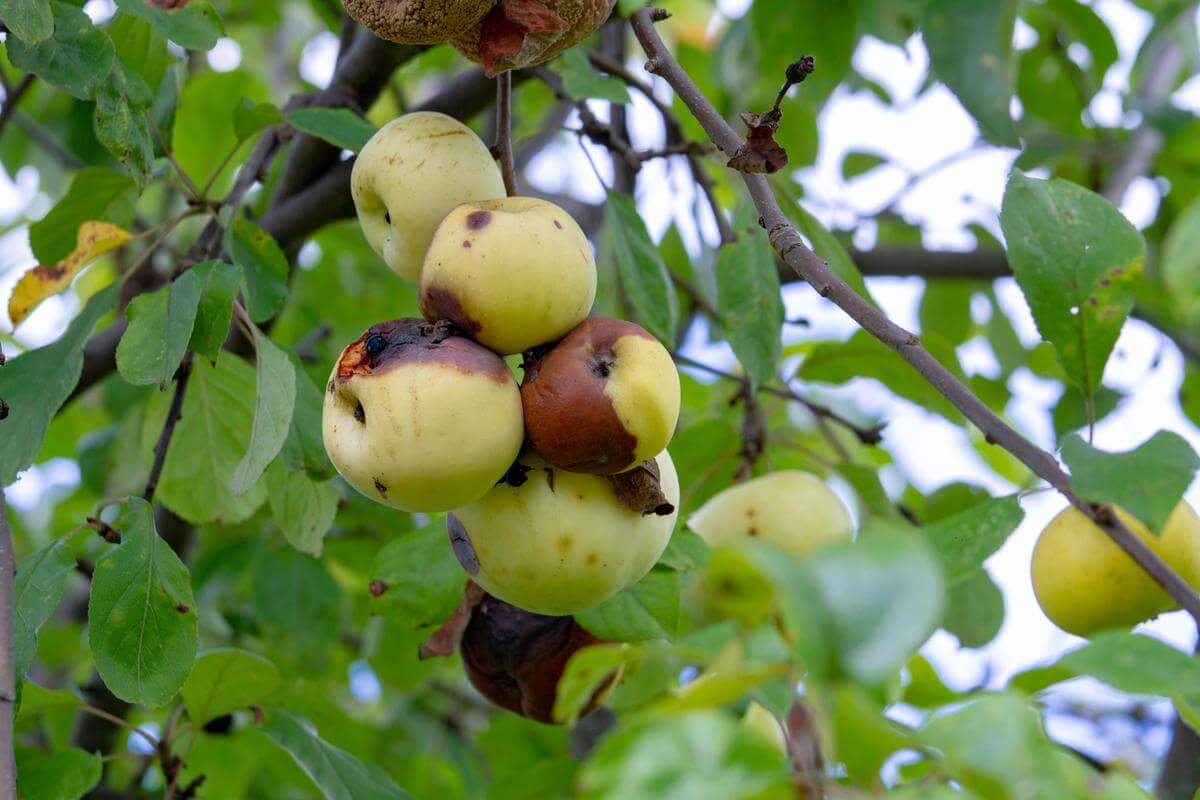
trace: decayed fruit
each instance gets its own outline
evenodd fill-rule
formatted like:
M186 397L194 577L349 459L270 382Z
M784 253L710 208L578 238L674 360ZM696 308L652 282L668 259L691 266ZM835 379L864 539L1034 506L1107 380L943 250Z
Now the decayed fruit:
M556 469L532 453L524 452L507 479L476 502L454 511L448 520L452 540L470 543L470 562L458 553L473 580L490 594L535 613L559 616L576 613L602 602L646 575L665 549L673 529L679 497L678 476L666 450L654 459L663 500L635 512L619 493L620 487L636 481L641 473L636 470L613 479Z
M520 450L523 438L522 412L515 377L503 360L472 341L454 334L448 325L403 318L374 326L342 352L328 383L323 412L324 447L339 472L358 492L387 505L407 511L446 511L482 497L505 474Z
M504 71L535 65L550 60L588 37L607 20L616 4L616 0L500 0L478 24L472 26L452 39L454 46L469 59L483 65L488 76Z
M361 226L369 243L395 273L415 283L418 279L423 258L439 222L455 207L466 202L504 197L505 190L502 176L487 146L466 126L451 117L435 112L418 112L399 117L378 130L358 156L352 171L351 189Z
M652 335L634 323L612 318L588 318L557 345L528 366L521 390L528 438L540 456L560 469L598 474L615 474L632 468L665 449L673 434L680 410L680 381L670 354Z
M799 471L779 471L734 486L715 495L688 519L687 526L714 547L748 538L760 539L778 546L797 557L802 557L821 545L853 537L853 524L849 512L839 497L814 475Z
M444 42L479 23L495 4L496 0L343 0L348 15L381 38L404 44L435 44Z
M1087 636L1108 628L1132 626L1177 607L1164 590L1095 524L1076 508L1070 507L1055 517L1040 535L1032 558L1032 580L1038 602L1048 617L1062 629L1080 636ZM1200 586L1200 519L1190 505L1182 500L1172 512L1160 536L1153 535L1144 525L1122 509L1117 509L1117 516L1159 556L1193 586Z
M449 319L482 344L501 354L514 354L561 338L586 317L595 298L597 279L596 267L589 241L570 215L556 205L536 198L515 197L462 204L449 213L437 228L428 249L421 272L420 306L427 320Z
M570 658L581 649L601 641L578 625L572 617L550 617L529 612L486 594L475 608L461 640L460 651L468 678L479 692L500 707L543 723L553 723L553 711L559 681ZM596 692L583 714L593 709L609 686L610 680Z

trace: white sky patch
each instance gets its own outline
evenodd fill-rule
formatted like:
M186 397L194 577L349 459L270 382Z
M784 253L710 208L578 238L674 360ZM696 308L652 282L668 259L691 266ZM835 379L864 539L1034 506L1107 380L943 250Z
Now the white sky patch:
M242 58L242 48L234 39L227 37L222 37L215 43L214 47L207 52L206 57L209 65L215 72L231 72L241 65Z
M301 54L299 68L301 77L310 84L322 89L328 87L334 75L339 44L338 36L329 31L321 31L306 43Z

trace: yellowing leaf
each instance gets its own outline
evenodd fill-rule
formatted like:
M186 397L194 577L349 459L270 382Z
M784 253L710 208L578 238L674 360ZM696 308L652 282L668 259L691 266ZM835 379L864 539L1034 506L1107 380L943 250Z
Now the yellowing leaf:
M8 314L15 329L42 301L66 288L77 274L90 262L131 240L134 236L118 226L104 222L90 221L82 224L78 231L76 248L67 257L53 265L39 265L25 274L16 285L9 300Z

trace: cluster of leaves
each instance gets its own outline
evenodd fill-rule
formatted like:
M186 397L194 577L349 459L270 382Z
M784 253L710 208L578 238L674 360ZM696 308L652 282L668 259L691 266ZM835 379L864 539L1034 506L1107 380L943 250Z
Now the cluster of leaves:
M395 513L356 495L335 478L320 443L320 390L329 364L369 321L417 314L413 289L395 282L351 222L332 221L303 243L278 241L261 225L289 154L284 150L243 205L222 201L263 131L305 133L352 152L382 123L466 65L444 46L417 55L366 113L284 103L305 87L293 73L307 42L338 31L340 8L324 0L288 3L118 1L114 17L96 26L75 1L0 0L6 77L36 76L5 128L0 157L10 174L32 166L54 207L27 230L37 262L9 304L14 324L50 295L71 287L83 306L54 343L16 355L0 372L0 394L12 408L0 438L0 485L32 465L70 458L81 479L33 514L15 514L19 769L24 797L79 797L93 788L194 786L198 797L465 797L718 798L795 796L786 757L736 722L750 698L786 717L801 679L811 727L839 796L1143 798L1130 776L1099 772L1046 737L1040 700L1050 686L1086 674L1128 693L1169 697L1187 722L1200 726L1200 664L1152 638L1112 631L996 692L953 692L917 650L940 627L971 648L991 642L1005 618L1002 596L983 565L1023 519L1016 494L997 498L970 484L884 490L880 470L900 474L888 451L776 394L759 394L766 432L756 470L797 468L840 480L852 489L862 527L858 540L798 562L762 546L710 550L681 526L661 562L642 582L577 618L607 642L576 657L561 684L557 713L570 722L613 669L624 675L610 702L620 722L583 760L566 728L544 728L491 709L469 690L455 661L419 662L418 647L459 602L464 580L439 521ZM1000 214L1009 263L1046 342L1027 349L987 281L928 281L920 307L922 343L997 413L1008 408L1014 375L1026 370L1064 387L1051 419L1079 491L1090 500L1117 502L1157 529L1190 482L1198 459L1179 437L1161 433L1130 454L1103 453L1073 435L1121 402L1101 376L1131 310L1183 331L1198 321L1199 121L1171 109L1146 109L1166 142L1157 166L1173 186L1146 240L1096 191L1128 132L1101 127L1085 113L1117 55L1111 32L1088 5L1074 1L976 3L971 0L755 0L746 15L709 32L710 2L687 0L669 29L680 61L725 114L770 107L787 63L813 52L819 68L785 104L779 139L798 168L816 159L818 112L837 87L891 97L852 68L852 55L863 35L901 44L919 28L931 55L931 78L946 83L996 145L1025 143ZM784 344L780 272L764 233L716 158L705 165L737 241L689 251L677 226L655 243L629 194L609 192L597 241L602 272L598 312L634 318L673 348L698 316L737 353L747 384L684 377L684 417L671 449L683 483L682 519L731 481L745 455L743 405L747 390L795 391L867 378L959 426L962 414L885 346L861 332L848 340ZM802 206L802 187L782 172L772 182L794 224L838 274L870 298L848 247ZM79 748L87 684L132 704L123 738L100 754ZM571 99L628 103L630 89L573 51L554 67ZM74 398L90 335L126 319L112 374ZM534 81L518 89L518 142L559 123L555 93ZM141 500L178 381L189 376L152 504ZM980 457L1015 490L1035 484L1024 466L977 438ZM218 254L189 264L181 255L213 215L222 223ZM242 64L230 73L206 68L203 54L226 34L241 47ZM880 248L919 243L919 231L888 214L877 219ZM976 340L992 350L996 374L968 373L957 349ZM1150 44L1172 35L1179 3L1144 3L1158 14ZM1182 390L1185 411L1200 423L1200 372L1193 362ZM1039 35L1037 46L1014 53L1011 34L1018 13ZM847 176L883 166L876 154L847 157ZM148 270L159 278L147 292L134 280ZM684 133L704 138L677 104ZM838 414L873 425L852 406ZM981 251L999 246L980 229Z

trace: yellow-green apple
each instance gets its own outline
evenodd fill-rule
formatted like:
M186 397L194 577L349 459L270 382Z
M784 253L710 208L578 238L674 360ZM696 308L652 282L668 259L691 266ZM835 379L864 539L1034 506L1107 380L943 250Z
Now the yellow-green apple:
M451 211L437 228L427 251L421 273L420 306L427 320L450 320L481 344L503 355L513 354L560 339L587 316L595 297L597 281L596 265L588 239L570 215L556 205L536 198L515 197L466 203Z
M1061 629L1080 636L1087 636L1108 628L1132 626L1177 607L1167 593L1093 522L1075 507L1069 507L1054 518L1040 534L1032 559L1032 579L1036 597L1045 614ZM1121 508L1116 509L1118 517L1144 542L1191 585L1200 587L1200 519L1190 505L1182 500L1173 510L1161 534L1155 537L1143 524Z
M352 170L351 189L361 226L369 243L395 273L415 283L418 279L422 260L437 227L446 214L461 203L504 197L503 178L488 148L471 129L451 117L436 112L418 112L399 117L380 128L357 157Z
M687 526L714 547L750 538L769 542L800 558L824 544L853 538L853 522L842 500L821 480L808 472L786 470L771 473L724 490L710 499L688 519Z
M679 498L679 480L669 454L665 450L653 461L665 500L653 510L634 510L619 498L615 483L627 476L610 478L555 469L530 451L522 454L511 475L479 500L453 512L447 519L452 542L469 543L470 557L465 559L459 545L455 549L474 581L491 595L529 611L550 616L570 615L596 605L642 578L654 565L666 547L673 530Z
M651 334L632 322L610 318L588 318L549 351L528 365L521 389L527 436L538 454L559 469L598 474L615 474L630 469L665 449L673 435L680 411L680 381L670 354Z
M454 334L447 324L431 324L419 319L402 319L375 325L342 352L328 383L323 412L323 439L330 459L347 482L367 497L404 511L445 511L479 499L504 476L521 449L523 430L519 391L512 371L499 357L470 340Z

